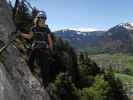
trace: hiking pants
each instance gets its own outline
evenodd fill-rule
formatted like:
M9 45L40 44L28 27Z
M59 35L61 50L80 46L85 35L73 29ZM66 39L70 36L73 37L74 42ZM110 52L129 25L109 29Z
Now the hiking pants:
M43 78L43 82L46 86L47 85L50 79L49 80L50 76L50 65L49 67L50 64L48 58L49 56L48 49L42 49L38 48L40 49L37 48L33 50L32 50L30 55L29 58L29 63L28 61L29 66L34 66L34 62L36 62L36 64L40 67L41 77Z

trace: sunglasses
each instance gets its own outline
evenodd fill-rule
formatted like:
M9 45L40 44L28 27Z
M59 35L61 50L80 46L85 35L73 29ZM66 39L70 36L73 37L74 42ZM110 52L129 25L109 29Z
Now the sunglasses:
M39 19L46 19L46 17L36 17Z

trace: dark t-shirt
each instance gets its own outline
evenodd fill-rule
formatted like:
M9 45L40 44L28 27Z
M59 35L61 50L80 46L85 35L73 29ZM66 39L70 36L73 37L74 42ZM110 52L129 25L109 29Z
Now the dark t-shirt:
M49 28L48 27L48 26L44 27L39 27L41 28L34 27L32 28L33 36L33 40L38 41L49 41L47 40L48 38L48 34L52 33L51 32Z
M34 27L32 28L33 36L33 42L35 45L35 47L39 48L42 47L46 47L44 46L49 43L48 42L48 34L52 33L51 32L49 28L47 27L49 26L44 26L46 27L38 27L40 28ZM45 44L46 43L38 43L38 41L41 42L39 41L44 42L45 42L47 43Z

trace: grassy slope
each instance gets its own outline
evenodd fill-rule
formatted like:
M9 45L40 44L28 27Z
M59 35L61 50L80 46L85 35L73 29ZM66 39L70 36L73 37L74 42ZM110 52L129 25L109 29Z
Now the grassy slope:
M126 82L130 83L133 83L133 76L128 75L124 74L117 73L115 74L117 78L118 77L123 83L128 83Z
M99 66L104 68L111 67L116 70L120 72L121 72L126 69L128 69L131 73L132 75L133 71L133 55L127 54L118 53L114 54L102 54L94 55L90 55L90 58L97 62L97 63Z

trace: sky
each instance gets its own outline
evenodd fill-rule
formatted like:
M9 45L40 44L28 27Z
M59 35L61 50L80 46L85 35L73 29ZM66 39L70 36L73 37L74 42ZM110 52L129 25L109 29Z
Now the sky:
M128 22L133 22L133 0L34 0L30 3L32 3L32 5L37 7L38 9L46 11L48 18L47 22L51 30L68 29L75 29L85 31L102 30L106 30L118 24Z

